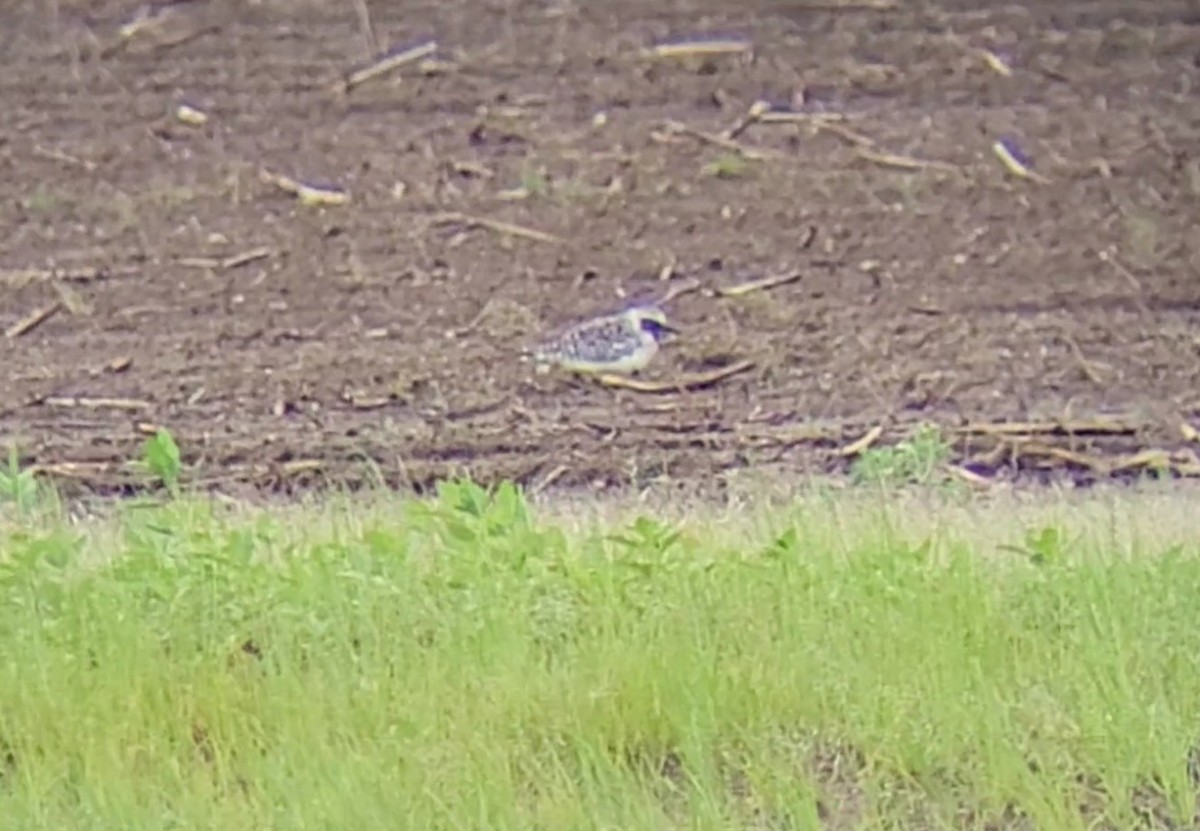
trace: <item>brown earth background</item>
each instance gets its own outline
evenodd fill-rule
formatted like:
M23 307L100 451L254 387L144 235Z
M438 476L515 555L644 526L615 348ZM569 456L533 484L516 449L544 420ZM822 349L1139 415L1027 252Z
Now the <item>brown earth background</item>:
M0 15L2 122L0 129L0 436L65 489L123 493L143 479L133 464L148 433L163 425L176 435L195 485L291 492L319 484L425 485L446 475L515 479L534 488L721 481L733 471L840 472L871 441L883 446L932 421L953 442L953 469L970 481L1035 481L1060 473L1085 482L1146 471L1200 474L1200 7L1190 0L1093 0L1055 3L543 0L340 3L297 0L183 1L141 15L131 2L6 2ZM667 385L650 393L535 372L517 354L537 333L642 298L661 298L683 335L669 342L641 380ZM435 40L437 50L347 90L342 81L383 52ZM720 36L749 46L726 55L654 54L654 45ZM306 204L272 175L345 190L346 204ZM992 150L1003 139L1030 157L1033 177L1014 176ZM803 116L745 124L757 100ZM741 293L735 287L796 273L800 279ZM183 103L208 115L204 125L178 119ZM728 376L686 388L690 378L742 367Z

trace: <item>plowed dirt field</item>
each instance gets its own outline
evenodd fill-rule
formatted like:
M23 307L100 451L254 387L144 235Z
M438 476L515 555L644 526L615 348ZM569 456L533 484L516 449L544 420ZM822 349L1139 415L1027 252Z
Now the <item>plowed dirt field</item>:
M66 488L118 493L137 483L139 446L157 425L175 433L195 484L280 490L374 481L419 486L455 473L548 486L719 480L733 470L844 471L864 435L886 445L924 421L942 426L964 476L1036 479L1056 470L1084 482L1152 469L1193 476L1200 466L1200 10L1192 0L1069 0L1060 3L888 2L488 0L177 2L139 20L135 3L6 3L1 15L0 132L0 435ZM640 380L665 384L652 393L535 373L516 356L537 332L644 297L658 298L681 329ZM385 52L435 41L437 49L348 89L341 81ZM280 176L345 192L345 204L307 203L278 185ZM738 50L679 55L652 46L720 37ZM992 149L1000 141L1030 160L1032 176L1013 175ZM790 114L747 121L759 100ZM800 279L741 292L749 282L796 273ZM207 115L203 124L178 118L180 104ZM742 371L693 384L721 367Z

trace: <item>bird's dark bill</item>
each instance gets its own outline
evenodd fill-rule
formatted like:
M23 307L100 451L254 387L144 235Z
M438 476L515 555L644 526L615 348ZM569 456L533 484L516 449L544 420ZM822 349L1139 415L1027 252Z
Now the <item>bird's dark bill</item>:
M669 325L650 319L643 318L640 322L641 329L649 334L657 340L661 339L665 333L677 333L679 330Z

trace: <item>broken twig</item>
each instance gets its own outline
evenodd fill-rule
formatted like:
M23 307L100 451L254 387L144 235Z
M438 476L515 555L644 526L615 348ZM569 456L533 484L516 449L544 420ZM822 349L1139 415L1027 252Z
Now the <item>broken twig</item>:
M735 375L751 369L755 364L750 360L745 360L708 372L685 376L669 382L659 382L645 381L612 374L602 374L595 377L603 386L621 388L644 393L664 393L708 387Z
M870 148L876 146L874 139L853 130L836 121L821 119L813 122L816 129L831 133L858 148Z
M529 493L532 495L537 495L543 492L548 488L556 481L569 471L568 467L564 465L559 465L552 469L538 481L529 487Z
M657 44L646 50L646 57L661 59L674 58L703 57L723 55L736 55L745 53L751 48L751 44L746 41L733 39L701 39L703 40L683 41Z
M51 160L58 161L68 165L80 167L86 171L91 172L97 170L97 163L74 156L63 151L37 144L33 148L34 155Z
M139 42L147 37L158 41L152 45L157 49L165 49L185 44L200 37L220 30L220 26L180 10L181 3L143 3L130 20L119 28L116 40L101 50L100 57L107 59L130 47L135 41Z
M111 473L113 465L102 462L62 462L60 463L34 463L28 467L28 472L36 476L46 476L77 479L83 479L99 477Z
M1124 472L1142 469L1164 469L1172 466L1171 455L1167 450L1151 448L1115 460L1108 464L1108 469L1110 473Z
M1090 420L1038 422L1002 422L970 424L952 429L962 435L1016 436L1047 435L1133 435L1139 429L1135 426L1122 421L1099 420Z
M858 439L847 444L835 451L835 455L842 457L850 457L859 455L872 446L883 434L884 429L882 425L876 425L869 430L862 436Z
M1014 74L1011 67L1005 60L995 53L987 49L978 49L977 53L987 67L1003 77L1010 77Z
M746 114L739 118L736 122L721 133L721 137L727 140L734 140L750 126L757 122L762 116L771 110L771 104L762 100L757 100L751 104Z
M209 116L204 112L185 103L177 106L175 112L176 119L182 123L192 126L197 127L205 125L209 121Z
M436 215L432 221L434 225L453 224L459 224L471 227L480 227L497 233L524 238L545 243L561 243L561 239L553 234L508 222L456 212L447 212Z
M737 141L719 134L711 134L672 120L664 123L663 127L669 135L685 135L705 143L710 144L740 155L746 159L759 161L782 158L783 154L776 151L749 147Z
M302 204L309 205L343 205L350 201L350 195L345 190L308 185L286 175L274 173L265 169L260 172L260 178L265 182L274 185L284 191L297 197Z
M659 305L666 305L680 297L701 290L702 286L701 282L695 278L678 283L667 290L659 301Z
M753 103L746 114L741 117L720 135L727 140L735 139L750 127L757 124L806 124L818 129L826 124L844 121L846 116L840 113L806 112L784 109L775 109L768 101L758 100Z
M989 489L993 484L991 480L963 465L950 464L946 464L945 468L949 473L958 478L969 486L980 489Z
M299 459L283 463L279 469L280 474L285 477L292 476L297 476L302 474L316 472L324 469L325 465L322 461L315 459Z
M390 73L401 66L419 60L432 54L437 51L438 45L436 41L431 40L412 47L389 53L374 63L350 74L339 84L339 89L343 92L348 92L366 82Z
M960 168L955 165L939 161L925 160L905 155L873 150L863 147L859 147L856 152L859 158L881 166L909 170L931 169L952 172L957 172Z
M1081 371L1086 378L1093 383L1100 386L1105 386L1106 381L1099 369L1102 366L1111 370L1110 366L1092 361L1086 357L1077 341L1068 333L1064 330L1060 336L1066 344L1078 363Z
M204 257L190 257L179 260L180 265L191 268L199 268L217 270L227 270L239 267L271 256L272 250L266 247L260 247L238 254L232 255L223 259Z
M1014 458L1044 459L1055 460L1105 474L1111 470L1111 463L1100 456L1074 451L1068 449L1033 441L1016 443L1012 449Z
M66 408L101 409L112 409L132 411L138 411L148 409L152 406L148 401L124 398L111 398L99 397L95 398L83 397L60 397L56 396L46 398L41 402L48 406Z
M723 297L741 297L759 291L767 290L799 281L803 275L799 270L788 273L766 277L714 290L717 295Z
M985 65L995 73L1004 77L1012 77L1013 71L1008 61L992 50L985 48L971 46L965 39L957 35L950 35L950 40L965 52L974 57L978 57Z
M1009 173L1017 177L1043 184L1049 183L1049 178L1034 171L1030 164L1016 148L1012 142L1001 139L994 142L991 147L994 154L1001 162Z
M61 302L55 301L44 306L37 308L7 328L5 333L6 339L14 339L28 333L51 317L62 308Z

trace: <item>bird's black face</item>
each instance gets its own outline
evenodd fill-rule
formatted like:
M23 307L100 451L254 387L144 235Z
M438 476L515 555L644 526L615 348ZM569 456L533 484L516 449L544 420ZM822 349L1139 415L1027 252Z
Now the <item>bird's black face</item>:
M642 330L652 336L656 341L660 341L666 333L676 333L678 330L668 325L649 318L642 318L639 325Z

